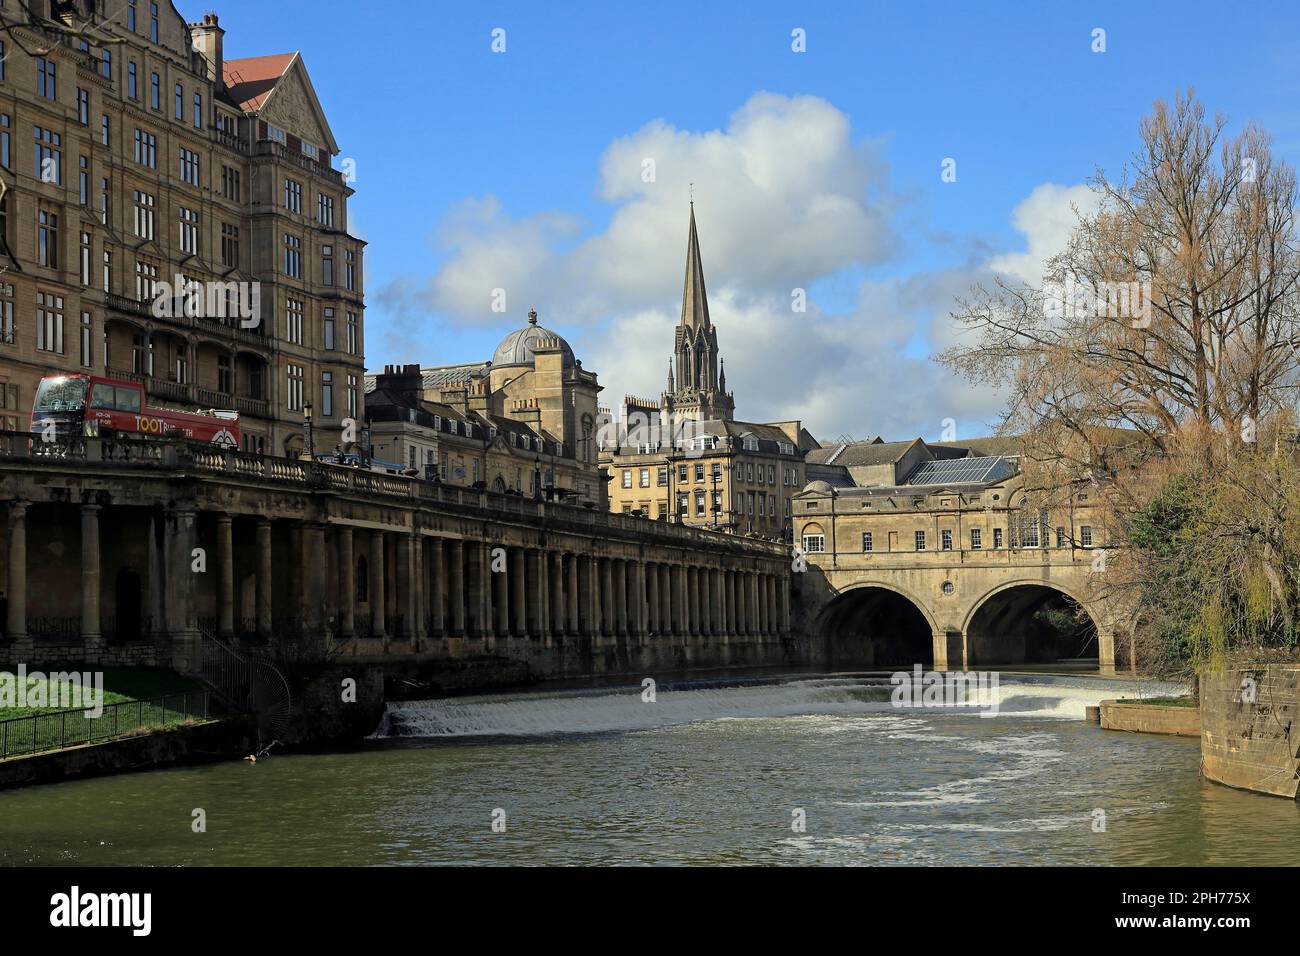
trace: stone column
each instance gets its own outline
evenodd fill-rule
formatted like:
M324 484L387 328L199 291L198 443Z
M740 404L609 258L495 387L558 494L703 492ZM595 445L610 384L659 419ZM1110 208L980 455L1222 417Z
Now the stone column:
M596 594L597 586L597 559L593 556L574 557L579 573L579 626L583 636L594 637L597 632L596 610L597 606Z
M749 633L756 635L761 633L761 623L759 603L758 574L754 570L747 573L750 609L749 618Z
M382 638L386 636L385 608L386 604L385 571L384 567L385 553L385 536L383 531L373 530L369 534L370 556L368 563L369 584L368 593L371 615L371 637Z
M231 641L234 636L234 584L233 561L233 520L230 514L222 513L217 516L217 531L218 553L217 557L218 583L217 597L218 627L219 636L224 641ZM83 511L83 537L86 528L85 516Z
M272 636L273 595L274 576L273 569L272 524L268 518L258 518L256 531L258 566L256 581L256 598L257 632L259 637L266 642Z
M511 550L503 548L505 555L504 563L493 559L489 568L493 585L492 593L495 604L495 631L497 637L508 637L511 633L511 586L516 575L516 569L513 565Z
M660 591L659 598L659 633L663 636L671 635L673 627L673 613L671 567L666 564L659 564L657 576Z
M412 561L410 535L405 532L395 532L396 596L396 614L400 620L392 622L393 636L398 639L411 638L416 633L413 625L411 607L412 577L411 573Z
M562 558L567 581L566 598L567 607L565 632L569 635L578 635L582 633L580 621L580 610L581 604L579 582L579 558L575 555L567 555Z
M564 555L559 552L552 552L547 556L550 566L549 576L551 624L551 632L553 636L561 636L565 634L566 600L564 585Z
M26 517L28 503L24 501L13 501L9 503L8 549L7 636L14 645L15 659L25 660L31 656L32 642L28 634L26 605L27 581Z
M674 635L685 636L689 634L689 601L685 567L681 565L674 565L673 569L674 583Z
M465 578L465 555L464 542L458 538L448 542L448 594L451 605L451 634L457 637L464 637L467 631L466 622Z
M702 631L705 636L712 636L716 633L715 628L715 616L716 612L715 595L713 584L713 569L705 567L700 570L701 580Z
M617 635L621 637L628 636L629 615L628 610L628 562L623 559L614 559L613 564L613 603L615 610Z
M614 585L613 580L613 558L606 558L601 560L601 582L602 604L601 624L602 636L611 637L617 634Z
M487 543L476 541L466 541L464 545L468 588L468 633L475 638L489 639L492 631L491 604L491 586L490 555Z
M778 624L781 633L786 634L790 631L790 585L788 573L783 573L780 579L778 589L779 602L778 615Z
M353 530L351 526L340 525L335 528L336 547L338 555L339 621L340 637L345 640L355 637L355 600L356 584L355 580L356 566L354 548Z
M195 601L195 573L193 569L193 552L196 546L197 516L196 511L186 508L179 508L166 513L167 546L166 591L165 607L167 631L171 644L171 668L183 674L196 673L201 666L201 636L197 625Z
M429 636L429 627L427 619L427 595L428 589L425 571L425 538L414 528L411 532L412 565L411 579L413 584L411 597L412 613L414 618L413 627L414 646L417 651L421 649L421 644Z
M777 596L777 577L772 574L767 575L768 591L769 627L769 634L776 635L779 631L778 601Z
M728 626L725 587L725 570L716 568L713 573L713 591L716 603L716 633L720 636L726 636L728 632Z
M545 593L543 585L543 553L536 549L530 549L527 556L528 562L527 575L528 573L526 605L528 612L528 630L532 637L543 638L546 627L545 602Z
M430 631L432 637L438 638L445 637L447 632L446 623L444 544L441 538L434 537L428 540L428 561L427 570L428 592L428 612L431 626Z
M648 609L646 597L647 580L646 575L647 565L644 560L638 560L633 564L632 585L632 594L634 599L632 624L633 628L633 634L639 639L639 643L643 643L648 632Z
M304 616L304 637L313 639L323 636L325 627L324 613L326 572L325 567L326 550L325 537L325 524L317 522L308 522L303 529L304 549L304 590L307 612Z
M84 504L81 509L81 633L86 651L98 658L103 646L101 627L101 562L99 524L100 506L93 504Z
M510 592L510 633L519 636L527 636L528 630L529 608L527 607L526 552L525 548L517 547L509 550L510 566L509 576Z
M1116 674L1115 645L1115 634L1113 628L1097 628L1097 634L1098 642L1099 670L1102 674L1111 675Z
M657 634L659 630L658 621L659 589L658 591L657 564L652 562L648 562L645 569L646 579L647 620L646 634Z

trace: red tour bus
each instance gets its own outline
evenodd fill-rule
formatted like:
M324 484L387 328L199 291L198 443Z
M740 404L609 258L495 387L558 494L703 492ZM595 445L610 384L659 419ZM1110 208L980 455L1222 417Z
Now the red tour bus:
M240 441L240 421L238 412L212 409L190 412L145 405L143 387L138 383L82 374L43 377L40 383L31 418L31 431L55 437L131 435L162 439L175 431L188 440L211 442L222 447L237 448Z

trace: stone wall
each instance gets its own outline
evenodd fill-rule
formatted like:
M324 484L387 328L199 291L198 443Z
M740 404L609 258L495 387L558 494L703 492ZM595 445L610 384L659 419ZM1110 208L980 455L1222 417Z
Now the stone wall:
M1121 731L1199 737L1201 733L1200 715L1197 707L1160 705L1120 700L1110 700L1100 702L1100 724L1103 729Z
M1202 767L1207 779L1234 787L1296 799L1300 780L1300 723L1296 719L1300 706L1300 666L1274 665L1231 669L1201 679Z

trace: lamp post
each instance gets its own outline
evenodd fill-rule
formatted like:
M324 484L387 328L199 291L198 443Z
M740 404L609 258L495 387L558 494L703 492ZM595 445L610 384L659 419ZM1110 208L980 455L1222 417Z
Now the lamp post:
M305 441L305 450L308 460L314 460L314 447L312 426L313 424L313 405L311 401L307 401L304 405Z

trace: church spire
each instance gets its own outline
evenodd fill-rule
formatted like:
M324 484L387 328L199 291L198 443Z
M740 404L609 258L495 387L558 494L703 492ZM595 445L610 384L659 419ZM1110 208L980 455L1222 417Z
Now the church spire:
M703 328L708 329L710 325L706 289L692 201L690 208L690 216L686 268L681 319L681 326L691 329Z

